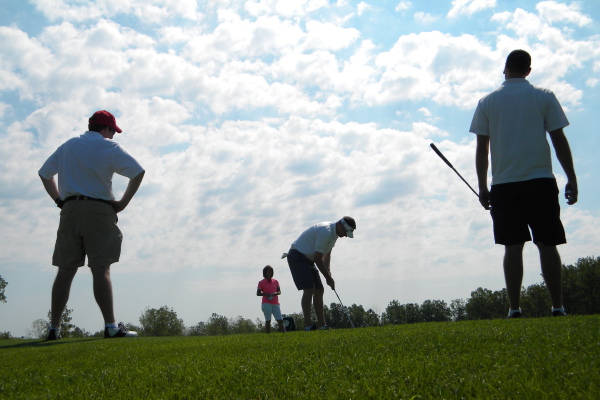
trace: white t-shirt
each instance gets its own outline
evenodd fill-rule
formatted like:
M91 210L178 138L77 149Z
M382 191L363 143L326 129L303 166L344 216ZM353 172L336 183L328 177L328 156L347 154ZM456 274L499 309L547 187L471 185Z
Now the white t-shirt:
M47 160L39 171L39 175L45 179L49 179L58 174L58 187L60 196L62 200L74 195L83 195L98 199L109 200L115 199L112 189L112 178L115 173L132 179L144 171L140 164L124 149L116 142L105 138L99 133L89 131L80 136L70 139L61 145Z
M490 137L492 185L511 182L516 182L540 178L553 178L550 148L546 133L568 126L569 122L553 92L533 86L525 79L508 79L499 88L482 98L478 104L470 128L470 132Z
M304 255L312 261L314 261L314 253L319 252L326 256L329 253L335 245L338 237L336 233L336 225L337 221L332 222L324 222L313 225L304 231L293 243L291 247Z

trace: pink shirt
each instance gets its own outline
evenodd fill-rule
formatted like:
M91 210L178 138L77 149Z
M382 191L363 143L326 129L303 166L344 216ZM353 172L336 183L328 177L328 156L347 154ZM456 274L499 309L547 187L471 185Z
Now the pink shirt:
M277 279L272 278L270 282L265 279L261 280L258 284L258 288L264 293L276 293L279 286ZM279 304L277 295L274 295L270 301L268 296L262 296L262 303Z

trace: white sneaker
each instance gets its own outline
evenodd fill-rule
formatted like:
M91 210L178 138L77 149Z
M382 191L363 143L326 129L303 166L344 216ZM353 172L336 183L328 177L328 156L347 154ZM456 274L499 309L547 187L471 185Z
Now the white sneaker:
M117 328L113 328L105 327L104 338L130 337L136 337L138 336L137 332L133 331L128 331L124 324L123 323L119 323Z

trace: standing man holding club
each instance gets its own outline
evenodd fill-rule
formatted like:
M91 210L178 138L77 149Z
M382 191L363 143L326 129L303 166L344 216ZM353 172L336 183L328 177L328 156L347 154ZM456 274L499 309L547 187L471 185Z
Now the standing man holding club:
M72 281L79 267L84 266L86 255L93 278L93 292L104 319L105 325L104 337L109 338L138 336L136 332L130 332L121 324L117 325L114 316L112 286L110 271L111 264L119 261L121 249L122 234L117 225L117 214L125 209L139 188L145 172L139 163L117 143L112 140L115 132L121 133L115 118L110 112L102 110L95 113L89 118L88 131L63 143L47 160L39 171L44 188L61 210L60 220L53 257L53 264L59 268L52 288L51 323L46 340L59 340L61 317L68 300ZM114 173L127 177L130 181L121 199L116 201L112 191L112 180ZM58 174L58 185L53 178Z
M504 69L505 80L501 87L479 100L469 131L477 135L476 160L480 202L485 209L491 209L494 231L495 243L505 245L503 265L510 307L508 318L521 318L520 299L523 274L523 248L525 242L532 240L539 250L542 272L552 303L551 316L566 316L562 301L562 267L557 245L566 243L565 231L560 219L559 192L553 172L550 147L546 136L548 132L558 160L567 177L565 196L569 205L576 204L578 196L578 186L570 146L562 129L570 124L553 92L533 86L525 79L531 71L531 57L525 50L514 50L507 57ZM491 151L492 176L491 191L487 187L488 155Z
M295 284L298 290L304 290L301 302L303 313L305 330L309 331L318 329L312 322L310 309L314 306L319 330L329 329L325 322L323 297L324 289L319 272L324 276L327 284L335 291L335 283L330 271L331 251L339 237L346 237L353 238L353 232L356 228L356 221L351 217L345 216L338 221L318 223L308 228L293 243L288 253L284 253L282 258L287 256L287 261Z

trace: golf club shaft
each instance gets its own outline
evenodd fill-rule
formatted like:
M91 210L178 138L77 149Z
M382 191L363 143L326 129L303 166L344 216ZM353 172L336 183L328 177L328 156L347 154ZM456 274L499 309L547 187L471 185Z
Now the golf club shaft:
M460 174L446 158L437 148L432 142L430 146L441 159L456 173L479 199L479 195Z
M351 324L352 328L355 328L349 315L338 294L337 293L337 292L334 288L334 291L339 300L340 304L344 310Z

